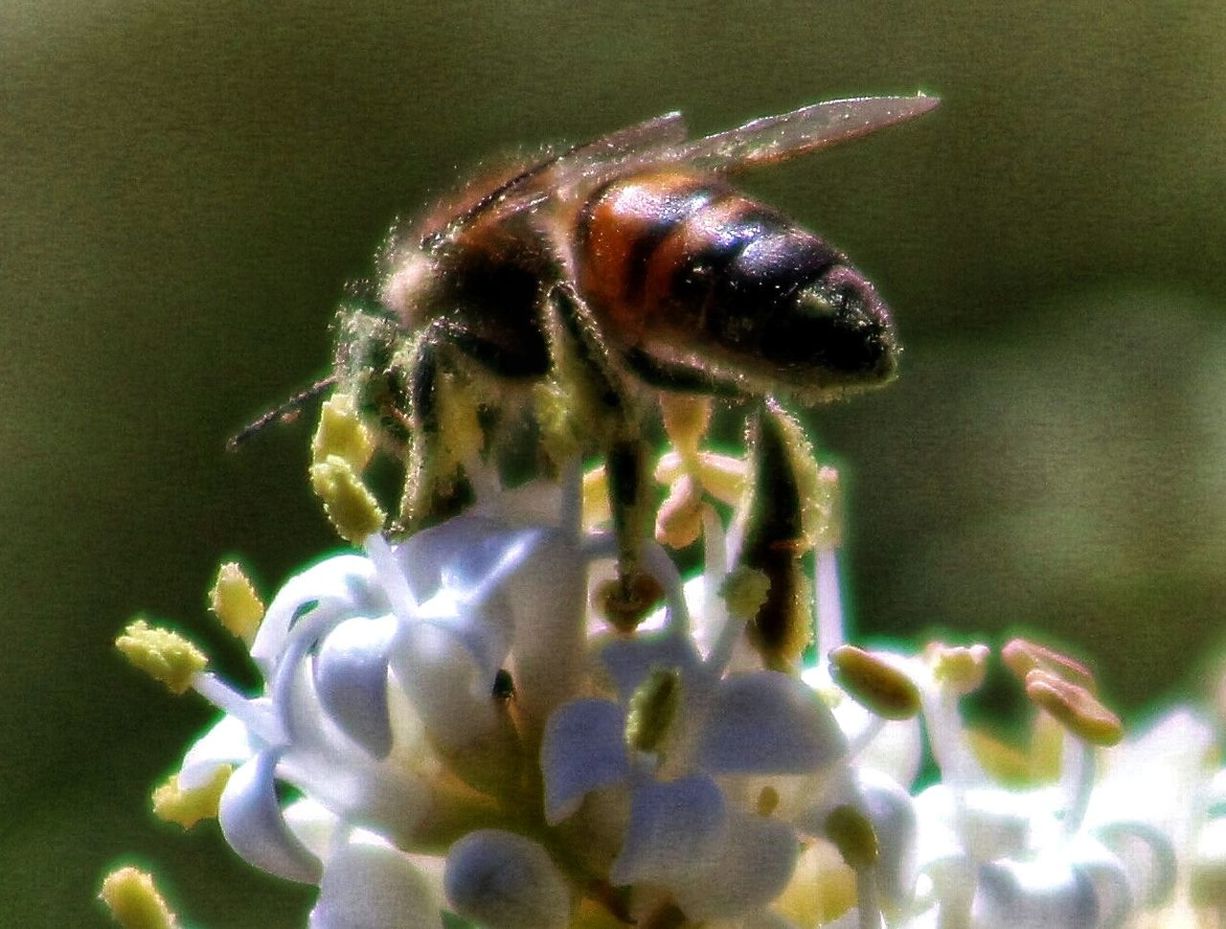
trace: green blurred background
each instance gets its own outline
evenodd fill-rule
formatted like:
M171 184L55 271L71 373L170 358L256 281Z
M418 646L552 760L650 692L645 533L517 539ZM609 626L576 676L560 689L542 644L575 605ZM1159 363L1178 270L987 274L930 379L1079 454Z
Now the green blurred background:
M221 851L209 826L187 836L148 817L146 795L209 716L198 700L173 700L118 662L109 643L134 610L180 620L234 678L253 683L238 654L206 620L202 595L222 554L241 554L267 589L333 541L303 480L305 427L274 431L241 456L221 451L236 426L322 371L329 353L328 323L345 280L360 275L393 216L419 208L481 158L525 144L587 137L677 107L703 132L825 97L924 90L945 98L937 114L856 145L756 174L748 186L847 249L894 305L907 348L904 377L889 390L813 414L820 444L842 463L852 499L847 568L859 630L894 635L1040 629L1096 660L1110 698L1126 710L1195 690L1222 638L1226 525L1226 196L1226 6L1218 0L1097 3L675 2L657 7L610 3L249 3L236 0L48 0L0 4L0 398L0 516L4 526L0 595L0 926L106 925L92 900L101 870L118 859L152 862L190 922L200 927L301 926L309 894L254 875Z

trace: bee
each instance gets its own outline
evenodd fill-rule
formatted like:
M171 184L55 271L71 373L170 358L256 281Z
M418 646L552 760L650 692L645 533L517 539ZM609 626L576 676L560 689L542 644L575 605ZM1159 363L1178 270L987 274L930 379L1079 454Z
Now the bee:
M655 393L751 398L785 395L807 404L886 383L895 373L899 349L889 312L873 286L840 251L777 211L737 191L728 178L744 169L779 163L919 116L936 106L936 98L921 96L846 99L819 103L691 140L681 114L669 113L550 154L497 180L475 183L454 200L393 235L383 253L374 301L341 310L334 373L313 388L354 387L379 414L389 436L401 437L407 461L401 524L417 524L445 507L465 467L464 454L448 451L447 408L460 388L477 384L475 406L492 411L517 394L517 387L553 382L578 451L603 454L618 550L619 573L628 591L644 529L646 482L641 428L643 395ZM240 433L237 440L301 405L297 397Z

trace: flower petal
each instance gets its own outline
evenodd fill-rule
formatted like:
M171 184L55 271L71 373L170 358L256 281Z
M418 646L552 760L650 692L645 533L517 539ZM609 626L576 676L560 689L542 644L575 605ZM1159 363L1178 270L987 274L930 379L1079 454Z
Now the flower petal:
M316 689L324 709L343 731L375 758L385 757L391 747L392 736L389 718L387 696L388 651L396 626L394 617L387 615L374 619L360 617L344 621L327 635L320 646L314 667Z
M978 884L972 906L972 924L978 929L1097 929L1100 925L1096 894L1091 881L1059 861L1051 863L1045 861L1021 862L1003 859L980 866Z
M728 813L722 792L712 779L704 775L694 775L671 781L658 782L647 779L633 786L630 819L622 849L610 868L609 879L615 885L627 885L641 880L667 884L676 876L706 869L721 851L728 825Z
M846 749L846 740L829 710L802 681L780 672L763 671L730 677L720 682L708 717L705 722L697 759L700 768L716 773L802 774L810 772L842 755Z
M703 872L680 877L670 885L679 905L691 922L740 917L765 906L783 891L791 877L799 854L799 844L795 833L787 824L767 817L738 813L730 817L726 838Z
M611 677L623 703L628 701L635 690L655 668L678 668L684 677L700 668L700 657L689 637L676 635L671 629L658 632L637 635L631 639L619 637L608 640L599 650L600 661Z
M309 929L401 929L407 925L418 929L442 929L440 901L429 883L403 852L367 833L358 832L353 835L329 856L320 883L320 896L309 917Z
M305 883L315 883L319 880L321 869L319 860L295 837L286 824L276 794L274 774L277 758L274 752L263 752L240 767L232 774L221 796L218 817L223 834L233 849L248 862L274 875Z
M204 787L212 778L217 769L223 765L240 765L255 755L258 748L252 740L248 728L235 716L225 715L195 742L185 755L178 775L180 788L188 790ZM268 700L253 701L268 705Z
M486 829L470 833L453 845L447 859L444 881L448 901L457 913L490 929L563 929L568 923L571 902L567 883L543 847L523 836L499 830Z
M595 789L625 780L629 776L630 767L624 740L625 717L621 708L610 701L594 699L579 699L564 704L549 717L541 749L541 767L545 782L545 809L547 822L553 825L573 814L586 794Z
M251 655L266 680L271 681L291 628L308 607L312 611L321 610L341 617L347 613L377 615L387 612L388 602L375 580L375 569L368 559L355 555L343 555L327 559L290 579L280 590L269 606L250 650Z
M490 733L498 723L492 691L495 672L481 666L467 645L447 626L422 621L400 625L393 643L390 661L396 680L409 698L432 737L449 750L458 750Z

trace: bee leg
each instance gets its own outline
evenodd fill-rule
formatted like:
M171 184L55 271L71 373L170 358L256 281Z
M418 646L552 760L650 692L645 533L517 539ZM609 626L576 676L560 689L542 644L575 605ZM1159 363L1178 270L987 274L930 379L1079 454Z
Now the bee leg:
M466 468L482 451L485 436L477 415L480 401L457 376L457 356L464 356L501 379L534 379L542 377L549 371L548 351L543 338L526 340L512 348L490 341L448 319L437 319L416 338L408 366L407 385L410 433L405 485L399 522L405 528L426 525L458 512L474 495L472 468Z
M734 379L726 378L700 368L678 363L662 361L652 357L642 349L632 348L620 351L620 357L627 368L646 384L656 389L680 393L693 393L725 399L745 399L750 396Z
M620 628L638 623L658 599L661 590L655 581L639 571L641 548L651 529L653 516L649 492L651 486L647 457L640 431L640 419L622 379L612 364L597 327L581 297L567 281L555 286L547 298L548 310L555 319L559 345L555 344L555 373L561 377L583 432L596 434L605 463L610 505L617 548L617 578L611 590L601 592L600 598L610 621Z
M444 356L447 351L446 327L430 324L418 338L412 350L407 379L410 435L405 464L405 480L398 523L402 529L416 530L459 512L471 492L460 468L447 461L441 428L442 420Z

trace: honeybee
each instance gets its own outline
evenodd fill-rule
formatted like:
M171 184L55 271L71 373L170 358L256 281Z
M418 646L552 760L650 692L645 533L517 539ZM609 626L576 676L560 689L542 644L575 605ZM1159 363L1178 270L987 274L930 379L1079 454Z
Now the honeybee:
M936 99L921 95L838 100L819 103L692 140L679 113L666 114L551 154L494 182L472 184L461 196L393 235L383 253L375 301L341 310L334 372L316 387L355 386L393 434L405 440L406 484L400 521L410 525L445 507L465 463L447 450L445 406L461 387L477 384L475 405L494 411L521 385L558 382L578 449L603 453L623 581L631 579L644 526L645 474L640 428L642 396L656 392L758 398L782 393L806 404L885 383L895 374L898 349L890 314L871 283L836 248L769 207L736 191L727 178L742 169L777 163L919 116L936 106Z

